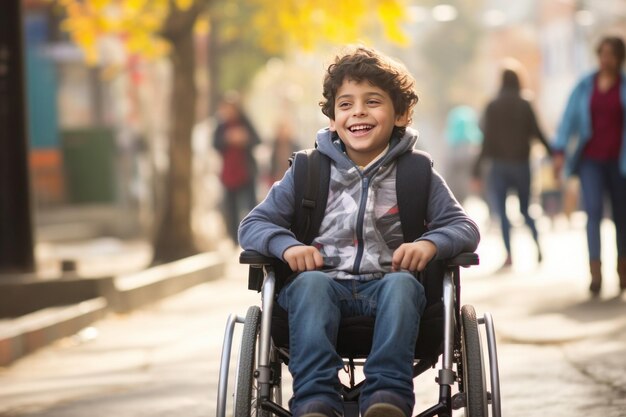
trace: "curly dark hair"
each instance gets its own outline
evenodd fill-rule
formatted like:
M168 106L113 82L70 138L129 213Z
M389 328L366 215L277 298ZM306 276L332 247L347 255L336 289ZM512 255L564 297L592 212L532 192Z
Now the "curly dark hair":
M385 91L389 94L393 104L395 113L399 115L407 113L409 125L412 120L412 111L418 101L418 97L415 88L415 80L404 65L387 57L374 49L362 46L355 47L348 47L335 56L333 63L329 65L324 78L323 87L323 100L319 102L323 114L334 121L335 115L334 108L337 91L346 79L360 82L364 80ZM396 128L400 134L404 134L405 128Z

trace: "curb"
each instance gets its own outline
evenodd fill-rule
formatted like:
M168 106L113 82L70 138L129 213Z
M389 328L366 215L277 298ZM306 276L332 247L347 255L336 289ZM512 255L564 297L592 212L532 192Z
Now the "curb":
M72 335L96 321L101 319L109 312L126 313L175 294L194 286L217 279L223 275L225 270L225 258L218 253L202 253L193 256L133 273L97 279L86 279L96 284L97 296L80 302L60 306L48 307L14 318L0 319L0 366L6 366L18 359L58 340Z
M5 366L26 355L61 338L74 334L95 321L105 317L107 306L106 298L99 297L68 306L50 307L13 319L0 321L0 366Z
M108 298L114 310L121 313L128 312L146 305L155 301L178 293L193 286L221 277L225 271L225 263L222 256L212 252L199 254L169 263L157 266L135 273L116 276L113 281L114 291Z

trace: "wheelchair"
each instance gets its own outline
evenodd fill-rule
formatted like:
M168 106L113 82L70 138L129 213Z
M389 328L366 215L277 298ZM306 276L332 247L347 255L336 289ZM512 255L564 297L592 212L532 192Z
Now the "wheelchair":
M501 417L500 387L495 332L492 318L489 312L478 318L472 305L460 305L460 268L479 264L479 259L476 253L463 253L451 259L429 263L426 273L417 274L426 291L427 305L421 320L413 367L414 378L432 368L439 367L435 381L439 386L439 401L420 413L416 417L451 417L454 410L463 410L466 417ZM227 400L233 396L233 417L291 417L291 413L283 406L281 383L283 368L289 361L287 313L275 301L278 290L276 270L284 265L277 259L264 256L253 251L243 251L239 258L240 263L249 265L248 288L261 292L261 306L250 306L245 317L233 314L228 317L223 343L218 384L217 417L226 417ZM344 407L344 417L359 417L359 390L365 381L356 382L356 368L363 365L370 350L374 321L373 317L346 317L341 320L336 349L344 361L344 376L341 389ZM243 324L243 328L233 393L228 393L228 378L234 331L237 324ZM487 383L482 345L487 340L489 387Z

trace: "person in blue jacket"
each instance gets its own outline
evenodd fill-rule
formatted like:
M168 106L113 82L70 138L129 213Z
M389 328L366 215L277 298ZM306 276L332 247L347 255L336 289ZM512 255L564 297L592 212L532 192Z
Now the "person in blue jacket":
M556 134L553 146L555 152L554 163L557 176L564 167L566 175L578 175L580 179L584 209L587 215L587 224L586 228L591 278L589 289L593 296L599 295L602 284L600 224L604 214L603 205L606 193L609 197L616 232L617 258L617 268L620 284L620 292L626 289L626 75L622 70L625 57L625 45L621 38L614 36L608 36L601 39L596 50L599 63L599 68L579 81L570 96Z

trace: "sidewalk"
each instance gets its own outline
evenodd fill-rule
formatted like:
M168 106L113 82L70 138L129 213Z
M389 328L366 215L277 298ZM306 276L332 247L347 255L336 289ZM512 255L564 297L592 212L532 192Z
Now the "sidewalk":
M125 241L113 238L93 238L80 241L39 243L36 249L39 273L16 276L3 276L0 282L0 308L5 318L0 318L0 366L6 366L18 359L59 339L73 335L111 312L125 313L180 292L190 287L216 279L223 275L225 264L224 251L228 251L227 244L213 252L202 253L167 264L150 267L151 249L148 241ZM71 260L76 271L60 271L60 263L65 260Z
M615 236L613 225L607 221L602 224L603 266L604 283L600 297L592 298L588 291L589 273L584 223L578 222L566 227L556 227L555 231L544 226L540 231L540 239L543 247L544 261L540 264L536 264L536 252L530 236L525 227L517 227L513 232L513 268L498 270L504 256L498 229L484 234L478 251L481 258L481 265L463 272L463 279L471 281L462 290L464 302L477 306L477 313L490 312L493 316L499 343L520 345L553 346L559 348L567 360L579 373L601 385L609 387L626 399L626 298L626 294L620 294L616 268Z
M224 255L225 271L219 278L193 287L126 314L111 313L78 332L19 360L5 368L0 367L0 416L61 417L107 416L126 417L149 416L214 416L221 348L228 313L245 314L248 306L259 303L260 297L257 292L247 290L247 267L237 263L238 251L232 250ZM232 359L239 353L235 348Z

